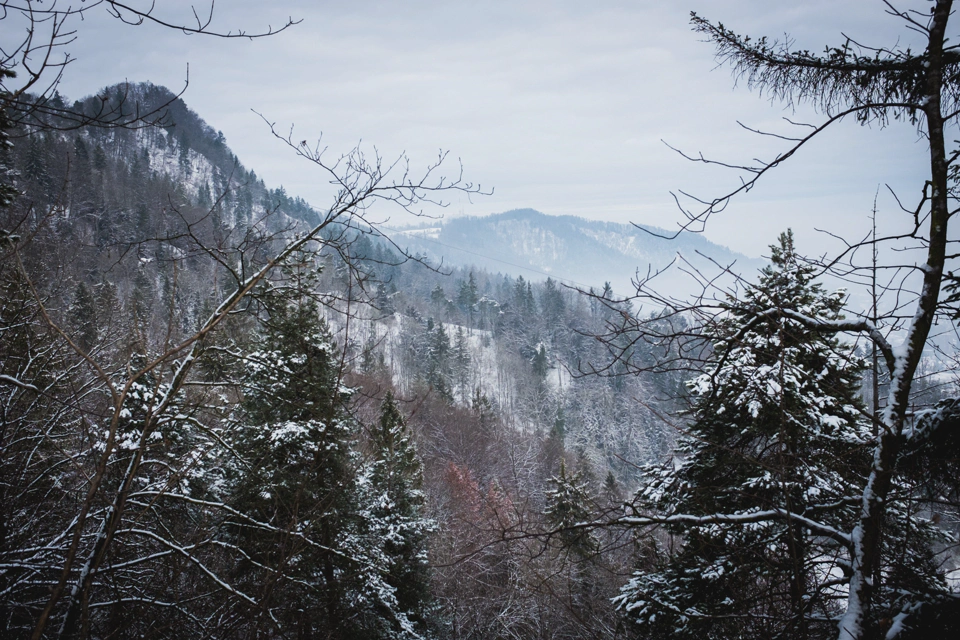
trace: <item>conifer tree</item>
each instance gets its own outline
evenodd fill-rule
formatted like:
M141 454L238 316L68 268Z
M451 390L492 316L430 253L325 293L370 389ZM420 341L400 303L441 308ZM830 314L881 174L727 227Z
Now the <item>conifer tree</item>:
M445 291L441 285L437 284L431 292L430 297L434 312L438 318L440 318L447 305L447 297Z
M442 398L452 399L451 381L450 344L449 339L442 322L433 323L432 318L428 323L426 354L426 381Z
M375 300L375 306L383 316L392 316L396 311L392 298L392 293L384 282L378 282ZM382 260L385 262L389 260Z
M98 333L96 308L94 298L88 286L81 282L76 287L71 308L72 323L76 329L77 335L76 342L79 347L85 351L89 351L97 341Z
M923 178L916 187L922 194L915 207L907 207L913 225L910 234L924 258L917 257L917 284L908 289L894 286L896 302L887 313L840 323L824 323L815 318L796 317L807 326L827 333L863 336L877 346L890 376L885 408L872 418L877 422L877 436L870 444L869 469L858 493L860 507L857 519L836 540L851 550L844 610L836 626L840 640L860 640L882 636L893 619L890 637L913 622L919 609L948 610L955 606L952 599L909 588L890 600L898 588L888 584L884 568L889 521L901 517L889 509L902 504L902 485L909 478L911 464L898 468L939 429L953 430L954 419L941 409L932 413L921 432L913 430L915 383L933 327L951 303L943 298L943 286L953 279L950 222L956 208L957 153L950 133L960 117L960 56L949 39L955 38L954 0L937 0L909 9L888 1L881 3L911 37L894 39L892 46L865 45L859 38L844 35L842 42L817 54L808 49L797 50L789 36L780 40L743 36L692 13L692 27L715 45L718 59L732 67L737 78L751 88L793 107L804 102L821 111L823 117L818 121L799 123L806 131L797 137L768 132L790 142L771 159L738 167L751 175L740 186L720 197L698 199L703 208L689 215L687 228L701 227L711 214L725 209L733 197L752 189L761 178L836 123L854 118L861 124L884 127L903 121L916 130L927 152ZM861 247L874 249L886 243L900 250L903 237L895 232L848 246L840 255L851 256ZM892 345L880 327L902 328ZM934 499L930 508L941 508Z
M811 532L800 522L778 518L749 522L751 513L776 510L799 514L815 513L820 523L840 529L856 519L856 489L868 469L863 447L871 435L858 394L862 364L849 344L809 329L784 315L757 316L763 309L786 309L828 321L839 319L843 293L828 294L814 279L814 269L797 258L790 231L773 248L771 264L763 270L758 285L747 292L745 301L731 305L714 338L715 364L690 384L696 403L687 438L678 445L680 464L651 468L634 504L636 512L708 517L708 523L669 525L672 532L682 536L682 548L652 573L638 572L619 597L620 606L640 623L648 637L695 638L829 637L836 634L836 583L827 576L843 574L845 560L834 542ZM710 521L710 515L731 514L727 522Z
M564 409L562 404L558 404L555 417L553 423L542 444L542 461L544 477L549 477L553 469L557 468L558 463L562 459L565 450L566 424L566 419Z
M209 182L203 179L198 189L197 200L197 206L203 209L208 209L213 203Z
M178 158L180 167L187 177L190 177L192 170L190 155L190 141L186 134L181 134L179 138L179 158Z
M470 271L468 280L460 283L457 302L463 312L467 313L472 325L475 310L475 306L479 300L479 294L478 289L473 271Z
M531 361L533 372L538 384L543 384L549 370L549 360L545 345L541 342L537 347L534 355Z
M31 137L28 142L26 157L22 173L24 179L28 186L28 190L39 203L45 205L54 197L53 184L48 167L49 160L46 156L48 143L45 136L37 135Z
M101 173L104 172L107 166L107 159L102 145L97 144L94 149L92 163L95 170Z
M424 522L420 519L419 464L395 406L387 406L373 438L374 462L364 469L357 450L359 427L348 403L352 392L341 384L338 351L310 293L315 274L299 265L287 270L291 286L269 291L263 298L270 312L258 348L244 357L243 400L232 431L231 449L238 457L224 466L231 508L266 526L245 526L242 521L233 525L231 542L244 551L237 570L239 584L259 602L247 621L252 633L270 629L299 636L350 640L418 638L425 606Z
M545 512L549 523L559 531L558 535L563 548L582 558L588 557L598 550L596 541L588 529L577 527L591 520L590 498L583 475L580 470L573 474L567 474L565 461L561 458L558 475L550 481L555 487L546 493L547 504Z
M410 437L404 420L392 394L388 392L382 404L378 423L373 427L370 439L373 459L366 472L368 482L369 526L370 532L380 543L388 562L385 573L385 581L394 591L396 606L391 635L401 637L425 630L430 607L429 576L426 552L426 537L432 525L424 516L423 472L421 463Z
M458 326L453 351L453 376L461 401L466 405L469 401L471 390L471 359L470 350L462 327Z
M274 619L308 637L322 630L338 629L339 638L350 638L352 584L347 577L356 575L355 568L339 549L345 544L358 509L351 459L351 445L357 429L347 409L348 393L340 387L337 354L330 335L312 299L272 291L267 297L270 314L257 349L244 357L243 402L232 431L232 448L240 458L225 465L231 506L286 534L239 526L233 531L235 542L250 556L238 569L243 587L256 594L261 603L258 619L250 622L260 631Z
M541 295L541 306L544 325L547 333L553 342L554 349L558 347L557 342L563 334L563 323L566 307L562 293L553 279L548 277L544 284L543 291Z
M70 205L73 215L82 216L93 212L95 205L95 195L91 175L90 154L82 134L74 138L73 163L70 169Z

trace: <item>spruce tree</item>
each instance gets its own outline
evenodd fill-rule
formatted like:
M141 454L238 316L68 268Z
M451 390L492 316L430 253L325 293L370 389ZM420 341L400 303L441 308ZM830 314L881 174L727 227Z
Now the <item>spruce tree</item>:
M558 342L564 334L564 318L566 311L565 302L561 290L552 279L548 277L544 284L541 299L542 318L547 335L550 336L554 349L558 346Z
M590 506L591 500L582 470L572 474L567 474L565 461L561 457L558 475L550 480L554 487L546 493L547 504L545 512L549 524L557 529L560 542L563 549L581 558L586 558L598 552L598 545L590 530L577 526L588 522L592 519Z
M389 637L406 637L425 630L430 607L429 574L426 553L426 537L432 525L424 516L423 472L421 463L407 429L405 422L392 394L388 392L381 406L379 421L372 429L370 440L373 459L366 471L369 532L381 545L387 560L384 580L394 590L395 607Z
M70 169L70 204L73 215L80 216L93 213L95 205L95 191L91 174L90 155L82 133L74 139L73 163Z
M442 322L433 323L432 318L428 323L426 351L426 383L432 387L440 396L448 400L452 399L451 379L452 375L450 358L451 350L449 339Z
M472 360L468 343L462 327L458 326L452 356L453 380L459 392L460 399L465 405L469 402L471 391L471 362Z
M471 271L467 281L461 281L459 289L457 302L461 310L467 314L472 325L473 318L476 307L475 306L479 300L479 293L473 271Z
M48 205L55 196L54 184L50 174L48 164L51 160L47 156L49 144L47 136L33 135L27 142L27 152L22 173L26 187L25 191L37 202L42 205Z
M768 310L790 310L827 321L839 319L844 294L826 292L814 280L814 270L796 255L790 231L773 248L771 262L743 301L731 301L714 337L715 363L689 384L695 399L692 424L678 448L679 463L650 469L633 507L639 512L704 516L721 513L741 517L757 512L778 509L797 514L815 513L819 522L842 529L856 518L856 493L868 466L863 448L871 434L858 393L862 365L850 345L814 331L780 313L763 315ZM844 574L843 552L790 518L761 521L668 525L670 531L682 537L682 548L652 573L638 572L619 597L619 605L640 623L648 637L693 638L806 638L835 636L836 601L841 595L828 576Z
M243 400L229 432L233 457L224 466L230 506L253 520L232 522L230 542L244 551L237 570L237 583L259 603L250 610L246 624L251 635L267 632L342 640L417 639L425 610L425 564L419 464L395 407L385 407L380 427L374 434L374 461L365 468L358 451L359 427L349 403L352 392L341 384L339 352L310 292L315 276L300 266L288 271L291 285L269 291L262 299L270 312L257 347L243 358Z
M533 372L538 385L542 385L544 383L550 368L549 363L549 358L544 343L539 343L537 347L531 362Z
M249 622L262 631L272 618L306 636L337 628L338 638L350 638L352 584L349 577L357 575L355 569L339 550L350 536L351 522L358 510L350 448L357 428L347 409L348 394L340 387L337 353L328 330L312 300L288 299L279 294L268 296L269 317L256 350L244 356L243 401L231 432L232 448L239 458L226 464L231 506L274 528L273 532L238 524L234 530L235 543L246 551L250 560L239 565L240 583L262 602L258 619Z
M448 302L446 294L443 288L440 284L437 284L431 292L430 297L434 312L438 318L440 318Z
M93 295L88 286L81 282L75 289L73 302L70 308L72 323L76 331L76 344L85 351L89 351L96 343L98 336L97 316L95 303Z

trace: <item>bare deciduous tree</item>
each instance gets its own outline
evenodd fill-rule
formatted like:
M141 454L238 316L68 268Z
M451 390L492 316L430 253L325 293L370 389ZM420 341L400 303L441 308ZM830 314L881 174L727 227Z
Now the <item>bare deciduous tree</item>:
M31 125L45 129L70 130L89 126L130 128L154 126L165 122L166 109L186 88L167 103L144 110L140 104L125 99L117 101L101 95L99 104L89 103L80 109L64 104L57 91L66 69L73 59L68 49L75 39L84 19L97 12L104 12L120 23L134 27L149 23L188 34L225 38L263 38L279 33L300 22L291 17L278 27L252 31L240 28L224 30L215 26L215 2L199 9L191 6L187 16L171 16L154 3L120 2L113 0L97 0L76 5L34 0L4 0L0 5L0 24L4 25L5 34L0 41L0 69L10 73L0 73L0 102L14 123Z

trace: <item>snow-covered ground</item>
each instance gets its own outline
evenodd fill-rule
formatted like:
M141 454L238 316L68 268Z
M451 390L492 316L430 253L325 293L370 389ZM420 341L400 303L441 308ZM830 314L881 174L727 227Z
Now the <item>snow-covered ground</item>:
M466 327L452 323L442 323L453 349L458 333L462 331L470 356L470 389L479 389L495 405L505 408L513 408L520 400L518 393L518 373L515 369L522 364L517 355L502 353L503 347L497 343L491 331ZM372 322L364 321L352 323L350 340L353 345L363 345L372 342L382 348L387 366L398 389L409 391L414 377L404 369L402 351L405 347L402 339L408 324L418 320L397 313L392 316ZM552 392L562 392L572 384L572 374L561 362L553 361L545 382ZM327 313L326 318L340 345L344 340L344 327L338 313ZM472 392L465 397L455 393L454 402L465 407L472 401Z

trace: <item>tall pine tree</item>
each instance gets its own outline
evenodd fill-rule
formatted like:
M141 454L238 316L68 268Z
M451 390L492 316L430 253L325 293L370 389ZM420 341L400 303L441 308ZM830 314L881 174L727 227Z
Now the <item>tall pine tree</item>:
M278 287L264 297L269 313L257 349L243 356L243 401L230 435L233 461L225 466L230 506L248 518L233 523L231 542L245 553L237 569L237 585L257 601L256 607L246 607L249 633L280 632L298 637L349 640L419 638L426 604L425 525L418 514L422 503L419 463L394 405L385 406L379 429L375 433L373 462L365 466L359 457L359 427L350 405L351 390L342 385L339 353L310 293L314 275L301 265L289 270L290 286Z

